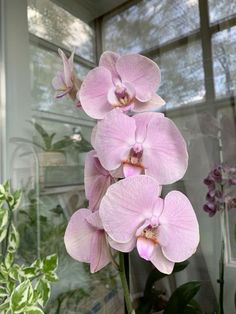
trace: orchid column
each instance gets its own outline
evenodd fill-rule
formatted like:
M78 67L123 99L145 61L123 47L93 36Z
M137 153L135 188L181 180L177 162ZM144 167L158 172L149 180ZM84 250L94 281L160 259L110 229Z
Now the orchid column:
M136 248L141 258L152 262L154 266L162 272L168 274L172 272L175 262L181 262L188 258L195 252L199 242L199 226L192 205L185 195L177 191L172 191L162 199L161 190L162 185L170 184L180 179L184 176L188 163L188 155L184 139L174 123L162 114L154 112L166 102L156 93L160 83L160 71L158 67L152 60L137 54L122 56L112 52L105 52L101 57L98 67L90 71L79 89L75 93L76 81L74 72L71 66L71 59L67 60L63 55L64 71L60 72L60 79L55 80L63 85L56 84L58 92L64 90L69 93L69 88L81 103L82 108L89 116L99 121L93 131L91 141L94 150L88 153L85 164L85 190L89 203L89 209L81 208L72 215L65 233L65 243L68 253L78 261L89 263L91 272L98 271L114 259L115 250L121 252L129 252ZM127 284L121 275L127 307L129 314L133 311ZM120 260L122 264L122 254Z

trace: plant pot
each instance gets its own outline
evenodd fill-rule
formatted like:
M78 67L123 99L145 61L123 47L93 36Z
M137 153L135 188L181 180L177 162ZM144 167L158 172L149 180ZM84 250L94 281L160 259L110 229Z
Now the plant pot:
M63 153L59 152L43 152L38 154L39 166L39 180L40 184L44 185L45 183L45 171L47 167L57 167L64 166L66 163L65 155Z

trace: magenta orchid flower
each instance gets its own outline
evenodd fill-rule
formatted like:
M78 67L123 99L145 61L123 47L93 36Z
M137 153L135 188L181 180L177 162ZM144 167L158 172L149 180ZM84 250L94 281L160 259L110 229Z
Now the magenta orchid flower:
M74 51L72 52L70 57L68 59L66 56L64 52L60 49L58 49L58 52L63 62L63 69L57 72L56 76L53 78L52 83L53 86L56 91L55 96L56 98L60 98L68 94L75 102L76 100L76 96L80 87L82 82L77 77L74 72L73 57L74 59Z
M199 228L195 213L190 202L185 195L177 191L172 191L163 199L159 197L160 193L160 188L156 180L148 176L133 176L120 181L109 187L107 192L102 200L99 211L103 226L110 238L110 244L116 249L123 252L131 251L136 246L140 256L146 260L150 260L157 269L164 273L169 274L172 272L175 262L180 262L186 260L195 252L199 242Z
M96 154L95 150L93 150L87 154L85 162L85 171L84 175L85 191L86 197L89 201L89 208L92 210L99 208L100 202L102 198L105 194L107 189L114 181L113 177L111 176L109 172L102 167L99 160L96 156Z
M106 236L99 215L98 211L93 213L88 209L82 208L75 212L70 219L65 233L64 240L67 252L73 258L81 262L85 262L90 264L90 269L91 273L97 272L108 264L111 260L110 254L106 240Z
M99 121L94 135L93 144L99 159L103 167L109 171L116 169L123 165L123 172L125 177L138 174L146 174L156 178L160 185L172 183L182 178L187 168L188 160L188 155L185 142L181 134L173 122L160 113L141 113L134 116L130 117L122 113L121 109L113 109L113 111L109 112L103 120Z
M123 111L132 110L137 112L149 110L155 110L165 103L163 99L159 96L156 93L160 83L160 71L155 62L143 56L136 54L121 56L115 53L107 51L103 53L100 59L99 66L89 72L82 84L79 94L82 107L87 114L93 118L98 119L103 119L108 112L117 107L121 108Z

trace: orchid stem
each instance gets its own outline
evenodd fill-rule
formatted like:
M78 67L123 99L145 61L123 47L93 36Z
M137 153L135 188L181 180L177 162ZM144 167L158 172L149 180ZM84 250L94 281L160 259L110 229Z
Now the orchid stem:
M224 301L223 302L224 294L224 242L222 239L221 250L221 254L219 264L219 278L218 282L220 286L219 297L219 312L220 314L224 314L224 309L223 305Z
M131 302L129 289L126 276L125 270L124 257L124 253L120 252L119 253L119 265L120 263L119 272L123 289L125 301L126 306L128 314L132 314L135 313L132 306L132 302Z

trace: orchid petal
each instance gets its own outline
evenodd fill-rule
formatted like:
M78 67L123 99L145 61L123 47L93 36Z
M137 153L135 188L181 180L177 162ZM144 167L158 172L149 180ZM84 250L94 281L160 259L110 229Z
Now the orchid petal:
M95 230L86 220L87 216L91 215L91 211L87 209L82 208L75 212L71 217L65 232L64 240L67 252L73 258L81 262L85 262L90 263L90 244Z
M150 101L145 102L141 102L137 100L136 99L135 104L133 110L135 112L156 111L154 110L156 110L163 106L165 103L165 102L159 95L155 94L154 94Z
M161 246L156 246L150 259L150 260L155 267L161 272L165 274L171 274L173 270L174 266L174 262L170 261L164 256L160 247Z
M97 211L96 211L92 213L84 219L87 221L87 222L95 228L99 230L103 230L103 227L101 219L99 213L98 209Z
M104 231L96 231L92 237L90 255L90 273L94 273L98 271L107 265L111 260L110 254L108 248L106 241L105 235Z
M143 162L145 169L145 174L155 177L158 181L160 185L166 184L170 184L180 179L184 176L188 163L188 155L185 141L180 132L172 121L167 118L160 117L157 113L153 113L153 118L149 122L147 126L147 134L143 146ZM142 118L140 114L140 121Z
M119 243L115 241L109 237L108 236L108 241L111 247L118 251L125 252L131 252L134 248L136 244L136 238L134 237L129 241L125 243Z
M159 219L160 226L159 227L159 241L162 247L162 251L166 258L174 262L180 262L185 260L191 256L196 250L197 246L199 242L199 228L196 216L194 211L190 202L186 196L180 192L176 191L171 191L166 197L164 201L164 208L162 213Z
M101 56L99 62L99 66L103 66L104 67L110 71L114 82L117 80L119 80L119 76L117 72L116 67L115 65L119 57L120 57L119 54L109 51L105 51Z
M137 249L140 256L141 257L146 260L149 261L151 257L156 246L156 244L154 242L149 239L144 238L142 237L138 237L137 242Z
M93 118L98 119L102 119L112 108L112 107L107 100L107 94L109 89L113 86L111 72L104 67L97 67L89 72L85 78L81 86L79 94L79 98L82 106L84 110L87 114Z
M103 168L100 163L100 162L96 156L96 152L93 150L87 154L85 161L84 179L85 189L86 198L89 200L89 208L93 210L98 209L102 198L106 192L107 188L110 186L112 179L108 171Z
M160 188L155 180L147 176L132 176L118 182L110 186L107 191L101 202L100 209L100 215L105 230L114 241L121 243L126 243L132 240L135 236L136 231L140 225L142 225L144 221L152 216L152 209L154 206L160 192Z
M141 174L143 170L142 168L138 166L134 166L131 164L124 164L123 167L123 172L125 177L127 177Z
M108 170L113 170L117 169L120 165L122 160L126 160L128 156L130 148L134 145L135 141L135 123L134 119L123 114L121 110L117 109L113 109L112 111L107 114L104 120L98 122L97 126L95 143L94 144L98 157L103 167Z
M125 81L131 83L134 87L136 91L136 98L140 101L144 102L148 101L152 98L158 87L161 79L160 75L160 71L156 63L149 59L143 56L136 54L132 54L130 55L122 56L118 59L116 63L116 67L117 71L121 78L122 82Z
M71 66L64 52L60 49L58 49L58 52L62 59L63 63L63 68L64 78L66 86L71 87L73 86L72 79L71 81L72 75L72 71Z
M162 113L145 112L141 114L137 114L133 117L135 120L136 128L135 139L136 137L136 142L141 143L143 143L147 135L147 129L150 122L153 118L160 118L164 117L164 114Z

